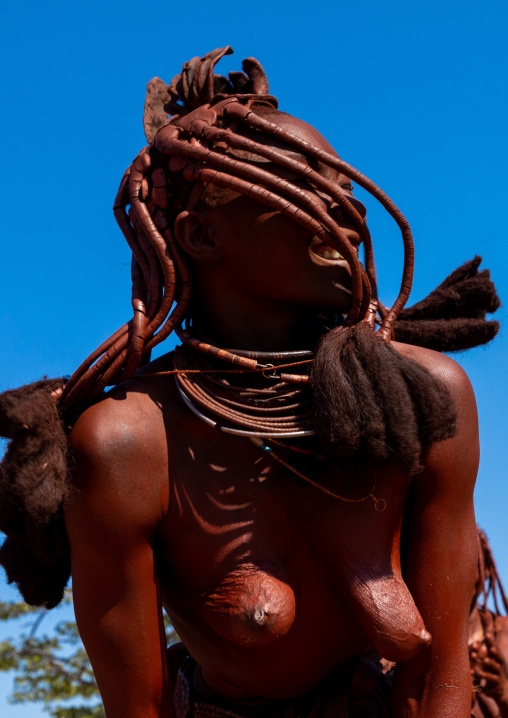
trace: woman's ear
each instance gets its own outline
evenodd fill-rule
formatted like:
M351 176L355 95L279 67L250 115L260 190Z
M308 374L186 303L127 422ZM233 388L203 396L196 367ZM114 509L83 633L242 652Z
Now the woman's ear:
M174 234L176 239L183 250L192 258L199 261L215 261L221 257L220 242L217 240L218 234L207 216L202 213L184 210L177 215L174 225Z

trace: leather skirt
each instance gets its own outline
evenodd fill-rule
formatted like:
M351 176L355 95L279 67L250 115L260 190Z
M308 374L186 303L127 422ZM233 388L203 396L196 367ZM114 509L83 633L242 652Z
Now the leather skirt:
M177 718L388 718L392 717L391 704L391 677L382 672L382 665L374 659L364 656L350 660L336 669L317 686L304 695L285 701L276 701L263 699L237 700L221 696L208 687L204 681L199 667L180 644L170 650L170 667L173 678L175 707Z

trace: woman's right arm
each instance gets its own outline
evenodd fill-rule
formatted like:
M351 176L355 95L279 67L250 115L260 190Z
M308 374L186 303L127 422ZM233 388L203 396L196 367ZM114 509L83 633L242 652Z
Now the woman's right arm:
M76 466L73 483L75 488L65 507L65 516L71 550L73 592L77 624L94 670L108 718L173 718L174 712L165 661L166 646L162 620L153 547L155 535L167 512L167 467L164 459L166 452L153 444L159 434L150 425L150 432L139 427L149 426L130 410L127 402L116 402L107 399L81 416L71 434L71 446Z

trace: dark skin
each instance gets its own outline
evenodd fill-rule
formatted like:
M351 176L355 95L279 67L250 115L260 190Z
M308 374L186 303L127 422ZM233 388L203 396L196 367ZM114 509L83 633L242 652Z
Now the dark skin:
M171 377L152 374L172 368L169 355L158 359L81 416L71 434L77 490L65 508L71 546L74 598L78 626L93 664L108 718L174 717L159 618L158 593L184 643L200 665L206 682L225 697L287 699L309 690L345 660L373 646L387 658L398 661L394 689L395 718L464 718L469 717L471 688L467 644L467 621L476 568L476 533L472 497L478 462L478 434L474 396L466 375L454 361L438 353L393 342L397 350L425 366L446 383L458 408L457 436L433 446L425 454L423 472L413 479L392 464L364 473L352 483L339 466L330 466L322 482L347 498L368 496L376 479L375 495L386 500L386 511L377 513L371 499L356 504L332 498L300 481L260 452L248 439L227 435L204 424L181 403ZM303 348L313 334L317 310L347 310L349 269L345 260L326 260L304 228L252 200L236 196L213 210L180 213L175 225L176 238L191 260L194 275L195 323L206 336L224 346L264 350ZM293 118L280 116L279 123L330 152L330 146L313 128ZM327 168L326 175L350 194L350 180ZM402 579L399 547L403 519L406 562ZM360 241L355 228L337 214L352 243Z

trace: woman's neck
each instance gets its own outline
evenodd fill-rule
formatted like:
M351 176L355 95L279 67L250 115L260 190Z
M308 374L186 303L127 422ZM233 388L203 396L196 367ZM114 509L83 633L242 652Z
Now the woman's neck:
M210 317L207 311L201 309L193 314L192 323L193 330L207 341L217 346L233 349L251 350L274 352L315 349L326 325L330 329L332 322L327 322L315 312L305 310L295 313L293 307L291 312L264 312L254 318L241 311L236 307L232 307L229 311Z

